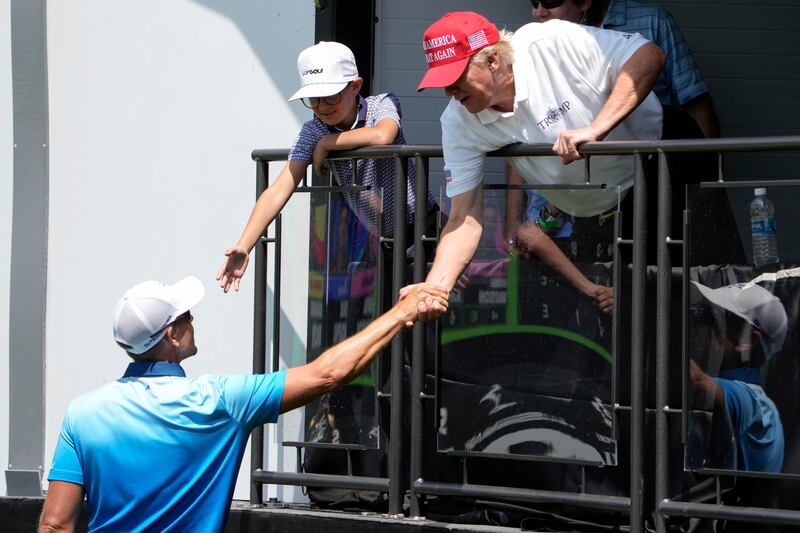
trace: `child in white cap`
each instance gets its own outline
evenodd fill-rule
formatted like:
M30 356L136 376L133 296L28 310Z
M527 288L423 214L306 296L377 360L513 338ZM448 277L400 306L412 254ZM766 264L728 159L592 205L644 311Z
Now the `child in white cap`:
M340 186L369 186L369 190L345 195L350 206L362 220L377 220L377 212L383 210L383 236L393 235L395 162L390 158L349 161L332 161L329 169L325 162L330 151L351 149L371 145L406 144L401 127L401 112L398 98L392 92L364 98L359 95L363 82L358 72L352 51L343 44L323 41L302 51L298 58L298 69L302 86L289 100L300 100L314 112L314 118L304 123L289 152L288 161L274 182L259 198L237 243L225 251L226 260L215 276L226 293L232 286L237 291L249 260L249 254L263 232L286 203L306 173L308 165L312 163L318 175L327 176L330 170ZM437 208L432 195L420 200L415 199L415 167L409 161L408 176L407 224L412 223L417 204L430 213Z

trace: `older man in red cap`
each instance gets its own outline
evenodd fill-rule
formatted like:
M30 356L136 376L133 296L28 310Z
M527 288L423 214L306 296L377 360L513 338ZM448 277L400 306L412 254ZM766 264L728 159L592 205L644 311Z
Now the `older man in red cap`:
M592 28L557 20L525 25L514 34L502 31L476 12L448 13L429 27L423 36L423 49L429 68L417 90L440 87L452 99L441 117L447 195L453 199L450 217L445 227L428 280L451 289L476 250L483 228L483 163L486 153L516 142L552 144L554 156L509 158L509 163L530 183L546 185L582 185L585 181L584 165L568 165L579 158L578 145L588 141L611 140L657 139L661 136L662 109L651 90L664 64L664 55L658 47L638 35ZM633 186L634 162L632 156L596 156L591 159L590 172L593 182L607 185L601 189L542 189L547 200L568 214L583 217L597 216L616 209L620 190L623 194Z

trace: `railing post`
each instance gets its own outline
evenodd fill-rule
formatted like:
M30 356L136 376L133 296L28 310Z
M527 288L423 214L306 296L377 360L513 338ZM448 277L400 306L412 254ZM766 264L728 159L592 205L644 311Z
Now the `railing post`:
M643 474L645 423L645 360L646 348L645 325L646 303L647 221L647 186L641 153L634 152L635 164L633 218L633 263L631 307L632 311L631 376L631 406L630 509L630 524L632 533L640 533L644 531L643 514L644 482Z
M267 269L266 244L263 240L266 234L266 229L256 245L254 271L254 314L253 337L253 374L262 374L266 372L266 317ZM264 450L264 431L263 426L257 426L251 434L251 471L263 468ZM256 200L267 187L268 183L268 161L257 161L257 175ZM251 479L250 504L259 505L263 500L262 486Z
M280 321L281 317L280 308L281 286L281 259L282 237L282 214L279 212L274 221L275 233L274 239L269 242L274 242L274 269L273 302L273 321L272 344L273 351L270 372L276 372L280 366ZM266 252L266 245L264 249Z
M670 339L671 323L670 319L672 282L671 278L672 266L668 241L671 237L672 213L672 186L666 153L658 151L658 189L657 268L656 351L656 430L655 441L656 445L655 474L655 516L657 533L666 533L668 522L666 518L658 509L660 503L668 498L669 494L669 407L669 379Z
M410 474L410 517L421 517L419 497L413 489L415 481L423 477L424 416L424 387L426 370L425 365L425 342L426 324L416 323L413 330L412 348L411 409ZM414 241L415 251L413 271L413 283L419 283L425 279L427 260L423 238L427 222L428 158L417 155L415 159L416 177L414 230Z
M390 440L388 464L389 490L389 515L402 515L402 506L403 496L402 485L403 429L402 425L403 415L403 402L406 392L403 385L404 337L401 333L393 339L391 346L391 369ZM400 289L405 285L406 251L406 237L405 233L407 204L407 157L395 157L396 167L394 190L394 206L395 210L393 240L393 303L397 301Z

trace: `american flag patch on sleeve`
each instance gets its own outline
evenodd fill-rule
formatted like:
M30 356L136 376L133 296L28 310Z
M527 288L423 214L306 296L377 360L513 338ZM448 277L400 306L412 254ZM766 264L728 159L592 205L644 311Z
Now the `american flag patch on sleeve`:
M444 174L445 182L448 183L452 182L452 175L450 170L448 169L444 169Z
M478 49L488 45L488 43L484 29L479 31L472 34L468 36L468 41L470 45L471 50L474 51Z

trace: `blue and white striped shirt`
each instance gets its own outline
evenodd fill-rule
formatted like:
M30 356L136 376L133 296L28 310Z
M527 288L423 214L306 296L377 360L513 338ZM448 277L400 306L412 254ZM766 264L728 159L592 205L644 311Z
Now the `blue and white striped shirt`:
M672 16L661 7L642 4L635 0L611 0L602 24L603 28L620 31L638 33L658 46L667 55L665 66L657 81L653 91L663 105L682 106L687 102L709 91L700 74L688 45Z
M330 167L333 175L340 186L369 186L370 190L343 194L348 204L371 232L376 230L379 212L383 209L383 235L392 237L394 226L394 199L395 161L391 158L355 160L355 173L352 160L330 161ZM359 113L352 129L363 127L372 127L382 120L387 119L394 120L400 127L401 113L399 99L393 93L386 93L365 98L359 97ZM288 159L312 162L314 149L322 137L336 131L331 129L315 116L313 119L304 123L289 153ZM407 222L412 224L416 202L415 193L416 181L414 161L409 159L407 182ZM401 127L393 143L398 146L406 143ZM434 197L428 191L427 208L435 206Z

